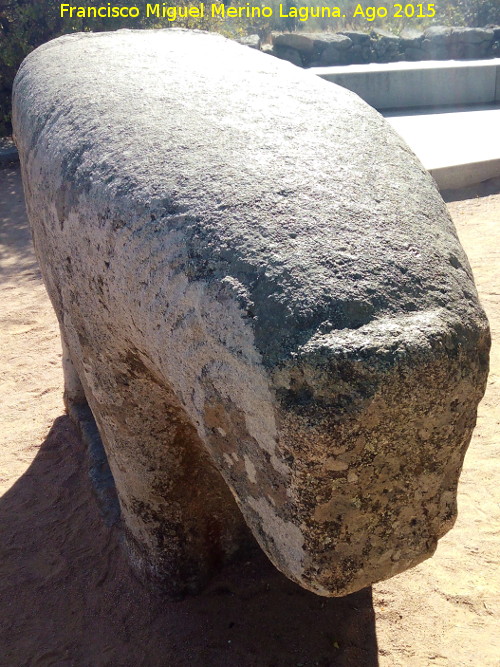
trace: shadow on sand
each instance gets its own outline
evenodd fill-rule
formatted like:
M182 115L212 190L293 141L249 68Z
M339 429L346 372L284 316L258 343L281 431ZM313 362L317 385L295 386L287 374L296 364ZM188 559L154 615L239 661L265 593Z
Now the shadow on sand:
M58 417L29 469L0 500L0 562L1 598L0 641L5 665L165 666L250 667L337 665L368 667L377 665L377 646L371 588L340 599L325 599L302 590L279 573L258 548L242 561L228 566L200 596L172 602L147 589L133 576L120 546L119 529L107 527L99 513L88 475L88 460L82 444L68 416Z
M0 180L3 186L0 190L0 261L2 265L2 280L15 279L18 284L35 279L40 280L41 276L31 244L31 235L26 214L21 178L19 168L15 166L0 166Z

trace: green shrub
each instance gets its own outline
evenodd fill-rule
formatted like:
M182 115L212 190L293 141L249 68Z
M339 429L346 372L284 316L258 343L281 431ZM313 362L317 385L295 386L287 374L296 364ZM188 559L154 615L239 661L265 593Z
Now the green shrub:
M10 94L15 73L25 56L36 47L57 36L70 32L94 30L99 31L116 29L125 26L124 19L96 19L60 18L60 2L53 0L0 0L0 137L10 132ZM126 27L139 27L140 22L132 19L126 19ZM100 0L84 0L87 6L106 4ZM128 6L130 2L119 0L113 3L119 6Z

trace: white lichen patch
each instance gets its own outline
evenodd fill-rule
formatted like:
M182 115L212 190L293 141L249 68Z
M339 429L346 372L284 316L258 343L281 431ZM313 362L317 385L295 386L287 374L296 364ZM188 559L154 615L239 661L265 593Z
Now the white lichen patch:
M325 467L327 470L339 472L347 470L349 467L348 463L339 459L331 458L328 458L325 464Z
M226 453L225 454L224 452L223 457L228 466L231 467L234 465L234 462L230 456Z
M304 570L303 564L305 556L304 547L304 537L299 527L292 523L285 521L277 515L275 510L267 499L248 497L246 502L259 515L261 522L262 530L274 544L279 556L286 564L292 574L296 576L300 576Z
M252 484L256 484L257 480L256 472L257 473L255 466L247 455L245 455L244 458L245 468L249 479Z

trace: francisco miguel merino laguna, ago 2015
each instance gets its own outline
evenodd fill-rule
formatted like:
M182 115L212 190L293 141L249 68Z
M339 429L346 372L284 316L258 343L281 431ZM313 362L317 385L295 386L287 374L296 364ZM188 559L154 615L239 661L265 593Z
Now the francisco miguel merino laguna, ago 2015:
M254 6L247 2L244 6L226 7L223 3L213 4L200 3L196 5L169 6L164 3L147 3L144 12L146 18L150 17L163 18L172 22L190 17L195 18L203 18L207 16L225 18L270 18L275 14L271 6ZM378 18L384 18L390 16L394 18L431 18L435 16L435 3L408 3L404 4L394 3L392 7L380 6L364 7L359 3L352 12L352 17L363 18L370 22ZM141 16L142 9L136 6L115 6L109 3L96 7L78 6L65 3L60 4L60 17L95 18L137 18ZM296 18L300 21L306 21L310 18L346 18L347 14L340 7L310 6L287 7L279 3L277 14L281 18Z

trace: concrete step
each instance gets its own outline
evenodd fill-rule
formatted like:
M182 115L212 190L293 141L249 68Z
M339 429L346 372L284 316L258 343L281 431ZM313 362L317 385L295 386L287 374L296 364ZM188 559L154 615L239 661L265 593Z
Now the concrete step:
M489 104L500 102L500 58L495 59L468 61L438 61L379 63L343 66L310 68L308 71L328 81L334 82L355 92L372 106L379 110L451 105Z
M387 112L383 114L388 121L417 155L426 169L432 174L441 189L455 189L500 176L500 104L477 107L438 108L424 111L416 110L404 112Z

